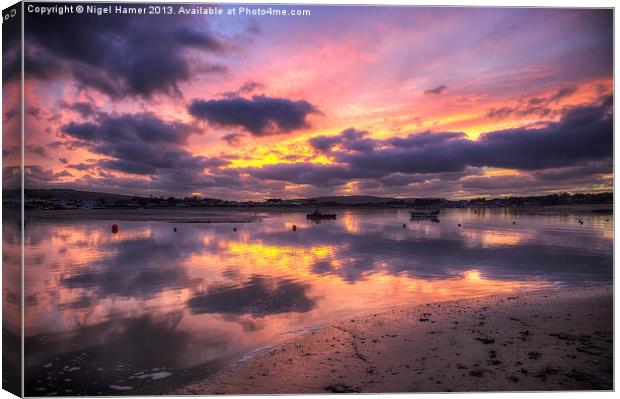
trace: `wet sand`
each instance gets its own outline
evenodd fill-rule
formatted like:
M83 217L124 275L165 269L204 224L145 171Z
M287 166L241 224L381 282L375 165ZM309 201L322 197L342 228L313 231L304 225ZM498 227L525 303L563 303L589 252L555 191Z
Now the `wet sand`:
M180 394L316 393L341 392L399 392L613 390L613 289L611 285L601 286L562 288L431 304L395 309L388 312L343 320L260 353L250 360L174 392Z

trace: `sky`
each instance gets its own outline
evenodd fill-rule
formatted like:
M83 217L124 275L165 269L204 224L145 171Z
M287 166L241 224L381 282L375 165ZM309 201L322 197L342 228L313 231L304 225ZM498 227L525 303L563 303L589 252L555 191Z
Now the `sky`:
M310 10L310 16L108 15L43 16L25 13L25 158L27 188L65 188L142 195L189 195L238 200L346 195L465 198L475 197L611 191L613 182L613 23L612 10L499 8L460 8L317 6L278 7ZM3 96L15 99L19 84L17 40L5 40ZM18 122L18 112L5 106L3 121L9 127ZM16 174L5 161L5 181Z

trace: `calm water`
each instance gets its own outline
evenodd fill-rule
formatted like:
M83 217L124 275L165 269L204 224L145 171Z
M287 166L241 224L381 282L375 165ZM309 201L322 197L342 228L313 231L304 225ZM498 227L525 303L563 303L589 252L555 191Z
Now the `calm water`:
M238 362L287 338L326 326L330 321L400 305L475 296L549 285L609 282L612 278L612 219L611 215L520 215L501 210L443 210L439 222L411 221L406 210L339 211L338 219L317 224L306 220L304 213L271 214L261 222L242 224L185 224L116 221L121 226L118 235L110 232L112 221L28 222L26 234L26 394L134 394L162 392Z

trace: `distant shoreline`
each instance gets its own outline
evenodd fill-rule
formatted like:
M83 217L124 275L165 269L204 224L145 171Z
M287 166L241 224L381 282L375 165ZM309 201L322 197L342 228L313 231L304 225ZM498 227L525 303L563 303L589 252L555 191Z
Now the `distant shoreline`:
M422 392L608 390L613 389L613 285L560 288L413 306L341 321L321 330L274 347L249 361L173 392L177 394L284 394L344 392Z
M256 206L258 207L209 207L159 208L116 208L94 209L74 209L52 210L26 209L25 217L36 220L81 220L86 219L107 220L146 221L175 222L180 223L247 223L259 221L270 213L291 213L310 212L311 207ZM483 207L455 208L441 208L446 212L457 209L479 212L498 212L503 210L515 213L530 214L590 214L613 215L613 207L607 204L585 204L583 205L568 205L490 208ZM320 210L329 210L336 213L340 211L405 210L413 209L415 207L398 208L383 206L351 206L340 205L336 206L320 206Z

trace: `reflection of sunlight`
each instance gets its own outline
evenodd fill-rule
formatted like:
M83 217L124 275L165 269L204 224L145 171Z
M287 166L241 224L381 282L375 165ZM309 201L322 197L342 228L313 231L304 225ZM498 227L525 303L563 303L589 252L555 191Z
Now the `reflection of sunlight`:
M527 235L523 232L501 231L479 230L474 230L464 229L460 233L467 238L468 245L473 246L481 243L483 247L502 246L512 246L517 245L526 240Z
M242 256L244 274L249 274L253 272L263 273L267 270L294 273L294 278L304 278L315 277L315 275L310 269L317 262L324 260L329 260L333 258L335 253L336 248L331 246L315 246L305 247L265 245L259 242L249 243L232 241L228 243L228 254L217 254L223 256ZM257 269L253 270L254 265ZM211 255L202 255L208 257Z
M272 258L285 256L290 254L292 250L292 247L285 247L265 245L261 243L254 243L236 242L232 241L228 243L228 250L230 254L237 255L246 255L251 254L260 257L265 257Z
M348 212L341 216L341 219L343 223L343 225L347 231L348 232L353 234L357 234L360 232L359 221L358 217Z
M317 246L315 247L310 247L309 252L313 255L318 258L326 258L334 253L333 248L328 246Z

